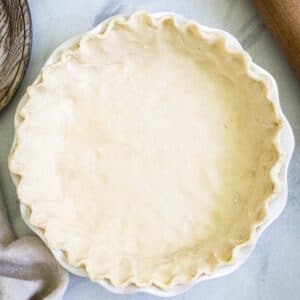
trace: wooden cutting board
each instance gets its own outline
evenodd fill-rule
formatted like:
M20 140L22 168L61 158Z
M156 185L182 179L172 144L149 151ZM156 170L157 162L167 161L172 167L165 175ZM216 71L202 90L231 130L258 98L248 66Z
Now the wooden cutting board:
M7 105L16 91L23 77L30 58L32 36L31 21L28 3L24 0L0 0L0 112Z

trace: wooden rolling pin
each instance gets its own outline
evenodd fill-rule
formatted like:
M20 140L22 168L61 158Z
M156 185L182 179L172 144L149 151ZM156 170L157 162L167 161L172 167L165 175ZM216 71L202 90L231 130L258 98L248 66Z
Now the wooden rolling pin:
M257 9L261 15L266 25L270 30L273 34L275 38L279 43L286 55L292 67L296 72L300 80L300 0L253 0Z

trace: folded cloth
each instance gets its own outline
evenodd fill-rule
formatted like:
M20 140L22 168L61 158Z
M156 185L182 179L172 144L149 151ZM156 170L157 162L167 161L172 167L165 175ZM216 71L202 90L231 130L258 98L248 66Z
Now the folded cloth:
M0 186L0 300L20 300L61 299L68 283L68 275L66 271L60 267L50 252L39 238L34 236L26 236L18 239L13 232L8 219L3 197Z

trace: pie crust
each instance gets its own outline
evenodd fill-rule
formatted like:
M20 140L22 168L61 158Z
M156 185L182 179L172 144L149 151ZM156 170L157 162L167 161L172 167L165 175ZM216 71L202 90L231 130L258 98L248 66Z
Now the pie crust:
M232 263L234 248L249 241L254 231L265 219L267 202L280 188L277 171L274 167L282 157L277 137L281 129L282 121L272 100L268 99L266 86L263 80L250 75L247 67L249 58L245 53L228 51L223 35L203 33L196 22L178 24L172 15L156 20L146 13L138 13L128 17L115 17L107 24L103 32L83 34L78 45L64 50L57 62L44 67L34 84L27 89L25 103L17 113L21 121L16 129L15 142L9 160L10 173L18 176L17 191L20 202L31 209L30 224L42 229L49 248L63 250L67 260L72 266L85 268L90 278L95 281L106 279L116 286L132 284L139 286L153 285L166 289L177 284L186 284L204 274L211 274L218 266Z

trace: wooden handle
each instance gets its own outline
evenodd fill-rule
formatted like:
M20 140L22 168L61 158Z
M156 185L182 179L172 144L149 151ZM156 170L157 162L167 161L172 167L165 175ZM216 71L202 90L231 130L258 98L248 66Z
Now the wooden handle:
M253 0L257 9L261 15L266 25L271 31L278 42L284 51L290 63L300 79L300 0Z

